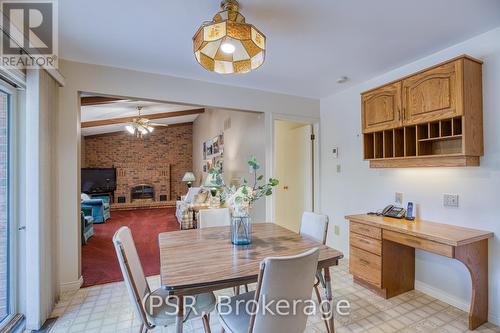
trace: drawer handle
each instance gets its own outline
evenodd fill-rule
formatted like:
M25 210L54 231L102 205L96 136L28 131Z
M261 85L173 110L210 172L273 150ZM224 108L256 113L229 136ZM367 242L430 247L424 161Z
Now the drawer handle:
M370 242L364 239L359 239L359 241L366 244L370 244Z
M359 259L360 262L365 265L369 265L370 263L370 262L364 259Z
M360 231L367 232L367 233L371 231L370 230L366 228L359 228Z

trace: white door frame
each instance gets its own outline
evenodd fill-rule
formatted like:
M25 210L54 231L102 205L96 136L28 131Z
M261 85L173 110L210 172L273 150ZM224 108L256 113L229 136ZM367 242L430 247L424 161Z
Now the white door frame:
M17 196L19 192L18 183L20 172L18 171L20 166L18 162L19 147L18 132L19 124L18 93L16 89L3 80L0 80L0 89L9 95L7 132L8 152L8 168L7 172L8 182L7 190L8 206L8 244L8 256L7 260L9 273L8 280L9 295L8 296L8 316L1 322L0 329L11 320L16 315L18 302L17 295L19 277L18 274L18 248L17 235L19 226L18 211L18 203Z
M296 122L313 125L313 132L315 136L313 154L314 166L313 173L314 177L313 181L314 191L314 212L321 212L321 205L320 207L321 200L320 175L320 137L319 132L320 128L319 123L320 119L318 118L305 116L292 115L277 113L268 113L265 120L266 132L267 136L266 141L268 144L266 148L266 173L267 178L274 177L276 173L275 166L276 168L275 153L275 134L274 123L276 120L280 120ZM266 221L275 223L276 212L275 201L272 195L271 196L266 197Z

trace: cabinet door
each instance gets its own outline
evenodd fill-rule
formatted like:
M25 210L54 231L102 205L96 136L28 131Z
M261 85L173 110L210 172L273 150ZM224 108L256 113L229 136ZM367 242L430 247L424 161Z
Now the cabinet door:
M460 83L462 80L461 59L418 74L417 74L403 81L403 124L410 125L462 115L462 86Z
M363 132L365 133L394 128L401 126L401 117L400 113L401 107L401 81L393 84L387 85L362 95L362 120Z

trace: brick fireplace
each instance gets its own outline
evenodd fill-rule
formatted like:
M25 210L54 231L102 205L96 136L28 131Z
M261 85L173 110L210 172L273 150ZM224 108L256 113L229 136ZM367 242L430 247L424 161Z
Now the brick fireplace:
M192 170L192 123L179 125L174 125L164 128L156 128L154 132L140 140L125 132L126 131L89 136L82 139L84 158L82 156L82 167L115 167L117 171L117 188L115 192L115 202L114 207L139 206L144 202L144 206L151 206L151 202L159 203L174 201L186 192L186 185L181 181L185 172ZM137 195L142 198L134 198L133 189L138 190Z
M145 184L142 184L134 186L131 189L131 195L130 193L131 202L133 202L137 200L148 200L155 201L155 194L154 187L151 185Z

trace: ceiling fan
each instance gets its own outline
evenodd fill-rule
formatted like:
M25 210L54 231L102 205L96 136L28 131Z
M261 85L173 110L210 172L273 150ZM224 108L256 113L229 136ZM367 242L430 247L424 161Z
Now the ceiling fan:
M138 113L138 117L133 119L131 123L126 126L126 130L131 134L134 134L137 138L141 138L145 135L153 132L155 127L168 127L168 124L153 123L148 119L141 116L142 106L137 106Z

